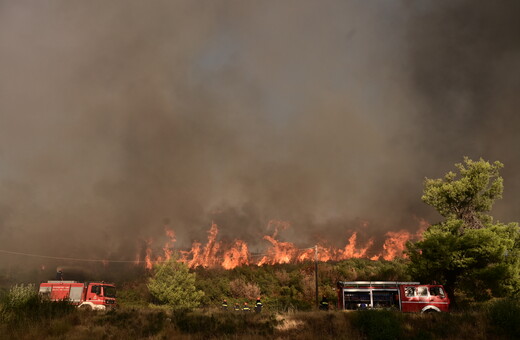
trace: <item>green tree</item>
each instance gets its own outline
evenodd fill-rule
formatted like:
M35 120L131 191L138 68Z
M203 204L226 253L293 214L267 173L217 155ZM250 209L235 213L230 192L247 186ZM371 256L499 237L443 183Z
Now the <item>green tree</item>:
M423 201L432 206L446 219L432 226L424 233L422 241L407 244L407 252L411 261L409 268L410 273L415 279L425 282L437 281L444 284L449 295L455 302L455 289L479 299L518 293L520 289L520 231L517 223L502 224L493 222L493 218L486 213L490 211L495 200L502 197L503 183L498 171L504 166L499 162L490 163L483 160L475 161L465 158L463 164L456 164L460 175L450 172L442 179L425 179Z
M454 164L460 173L460 178L457 178L457 174L450 171L442 179L426 179L424 192L422 198L424 202L433 207L443 216L448 219L458 219L463 221L466 228L478 229L484 227L484 224L491 222L490 217L484 213L490 211L495 200L502 198L503 186L503 180L498 171L503 167L503 164L497 161L492 164L481 159L478 161L473 161L466 156L463 163Z
M196 277L195 273L190 273L188 267L184 263L178 262L175 258L168 261L154 266L154 275L148 281L147 286L151 294L159 303L168 305L174 308L183 309L189 309L198 307L203 296L204 292L197 290L195 284Z

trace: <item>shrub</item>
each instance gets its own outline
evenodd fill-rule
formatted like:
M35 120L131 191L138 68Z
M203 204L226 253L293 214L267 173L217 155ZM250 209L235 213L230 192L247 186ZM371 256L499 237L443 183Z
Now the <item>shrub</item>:
M145 307L149 304L150 298L150 293L145 283L140 282L133 284L126 284L119 288L117 294L118 305L121 307L132 308L136 308Z
M487 310L488 317L491 323L491 327L499 334L504 334L509 336L512 338L520 338L520 301L516 299L502 299L494 301L490 304Z
M265 314L261 315L250 313L221 313L205 314L197 312L177 311L173 311L172 321L177 329L183 333L197 335L203 338L217 338L221 337L226 338L230 335L250 335L265 336L274 334L274 328L277 323L273 316Z
M11 288L8 293L4 298L3 305L9 308L17 308L22 307L26 305L39 296L35 288L35 284L29 284L25 285L20 283L20 285L16 285Z
M7 323L14 324L22 324L29 320L37 322L55 317L63 316L70 313L76 308L67 301L53 302L47 300L41 299L36 290L34 285L30 284L26 285L14 285L3 298L1 303L0 314Z
M238 298L256 299L260 294L261 291L258 285L254 283L248 283L241 279L237 279L230 282L230 289L233 297Z
M163 311L145 311L134 309L128 309L119 311L113 309L104 314L100 314L95 322L96 324L114 327L125 332L125 337L138 339L139 338L147 338L155 335L161 332L165 328L166 322L166 313Z
M0 313L3 319L10 323L23 319L34 311L34 307L39 303L39 298L34 286L30 284L26 285L21 284L13 286L3 298L1 306Z
M358 328L360 332L368 338L376 340L379 339L400 339L401 329L401 323L396 314L397 312L373 310L368 310L364 311L359 311L354 313L352 321L354 326Z
M183 309L185 308L189 309L198 307L203 296L204 292L197 290L195 284L195 274L190 272L186 264L178 262L174 258L169 261L155 266L155 272L153 277L149 279L147 286L155 300L161 304L166 304L173 308Z
M288 296L279 296L281 297L272 298L265 301L264 305L267 310L279 312L307 311L311 310L313 305L309 302L298 299Z

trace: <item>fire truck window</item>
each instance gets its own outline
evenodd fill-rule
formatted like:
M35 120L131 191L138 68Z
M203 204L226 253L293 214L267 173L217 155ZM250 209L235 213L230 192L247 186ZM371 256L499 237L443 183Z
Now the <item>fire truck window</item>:
M398 302L396 305L395 297L393 296L397 293L390 291L373 291L373 298L374 308L387 308L398 305Z
M418 295L421 296L428 296L428 292L427 287L418 287Z
M101 294L101 286L92 286L91 289L91 293L93 293L99 295Z
M405 287L405 296L408 297L413 297L415 296L415 292L416 288L414 287Z
M108 297L112 297L115 298L116 296L116 288L111 286L104 286L104 296Z
M440 287L431 287L430 290L430 295L435 296L440 296L442 298L446 297L445 296L443 289Z
M345 292L344 294L345 308L348 310L354 310L364 308L370 304L370 293L368 292Z
M52 289L51 287L40 287L39 294L44 298L50 298L50 296Z

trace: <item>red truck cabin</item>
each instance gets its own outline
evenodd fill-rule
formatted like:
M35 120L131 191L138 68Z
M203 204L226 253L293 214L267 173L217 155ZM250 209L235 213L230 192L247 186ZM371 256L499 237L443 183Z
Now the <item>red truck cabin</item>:
M41 284L40 285L39 293L43 296L47 297L52 301L57 301L68 300L73 304L81 308L96 309L104 309L116 306L116 290L115 286L110 284L93 282L89 283L84 283L73 281L49 281Z
M405 312L447 312L449 308L449 300L442 285L422 285L418 282L367 281L358 281L344 282L340 281L338 284L338 308L344 310L360 310L372 308L382 308L399 310Z
M450 301L442 285L405 284L400 286L401 306L401 310L404 312L448 312Z

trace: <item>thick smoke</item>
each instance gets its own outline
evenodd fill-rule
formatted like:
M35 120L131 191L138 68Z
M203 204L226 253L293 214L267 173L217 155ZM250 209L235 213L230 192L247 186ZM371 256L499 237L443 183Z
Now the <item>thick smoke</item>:
M505 198L495 209L500 220L515 220L518 201L518 112L520 81L518 2L510 1L477 3L473 1L391 1L282 1L252 2L230 1L53 1L0 1L0 249L65 256L132 259L147 239L162 240L165 226L176 231L178 247L187 247L195 239L204 240L212 220L219 224L222 237L245 239L255 251L266 245L263 239L269 219L289 220L293 226L279 236L303 246L313 245L318 239L345 244L352 231L359 230L361 239L384 236L387 230L416 230L421 217L433 222L439 217L420 201L423 177L439 177L466 155L505 162Z
M410 57L412 61L412 81L417 102L421 111L419 125L424 135L421 144L425 152L421 155L423 173L430 177L438 177L449 164L458 161L463 154L474 158L482 157L489 160L499 160L505 164L503 174L505 181L504 200L497 203L494 215L505 221L518 221L517 207L519 203L520 179L519 175L520 154L515 150L520 143L518 131L520 124L519 110L520 106L520 55L520 24L516 14L520 12L520 3L516 1L458 1L444 2L422 2L422 6L417 5L412 12L407 36L410 42Z

